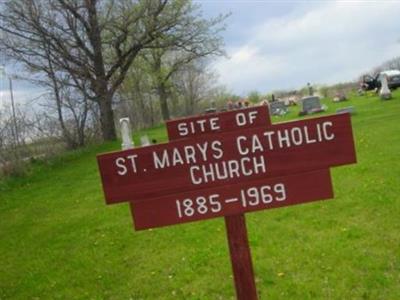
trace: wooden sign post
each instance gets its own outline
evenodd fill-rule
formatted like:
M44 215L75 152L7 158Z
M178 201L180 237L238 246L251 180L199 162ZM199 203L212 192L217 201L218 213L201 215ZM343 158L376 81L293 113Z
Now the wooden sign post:
M329 167L355 163L356 159L349 113L271 125L267 108L263 106L170 121L166 123L170 142L168 143L103 154L97 156L105 197L107 204L126 202L130 204L136 230L152 228L224 216L237 296L238 299L257 299L257 296L244 213L254 211L298 204L332 198L333 194Z
M265 127L271 124L270 115L267 109L260 107L239 111L232 111L217 115L199 116L194 118L180 119L167 122L167 128L169 140L175 140L192 136L196 136L213 133L234 131L244 128L250 128ZM241 300L243 299L256 300L258 299L250 250L244 213L229 215L224 217L232 267L237 299ZM225 197L231 203L237 202L236 197ZM204 124L209 124L209 127L201 126Z
M248 299L251 300L258 300L254 276L250 249L248 241L247 231L244 214L238 214L240 215L226 216L225 221L227 235L234 278L237 299L242 300Z

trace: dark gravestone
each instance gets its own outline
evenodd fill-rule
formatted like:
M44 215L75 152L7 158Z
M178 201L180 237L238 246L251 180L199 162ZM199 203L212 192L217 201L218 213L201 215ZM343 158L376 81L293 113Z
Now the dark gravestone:
M302 108L299 114L301 115L305 115L315 113L320 112L324 110L321 105L320 100L320 98L316 96L308 96L310 97L305 97L301 99L301 106Z
M217 109L215 108L207 108L205 111L206 114L212 113L216 113L217 111Z
M349 114L354 115L356 112L354 107L352 106L348 106L350 107L346 107L338 109L336 111L337 114L344 113L351 113Z
M284 102L280 101L273 101L275 102L271 102L269 106L270 108L270 114L273 115L282 115L287 113L288 111L287 107L285 106Z
M309 96L313 96L314 94L313 88L310 83L307 83L308 90L309 94Z

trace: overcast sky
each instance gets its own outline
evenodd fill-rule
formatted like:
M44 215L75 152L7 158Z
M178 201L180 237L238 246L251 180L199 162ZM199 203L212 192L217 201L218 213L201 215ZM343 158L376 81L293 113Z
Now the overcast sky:
M400 55L400 1L268 1L200 0L195 2L201 5L205 16L209 17L230 12L233 14L227 19L227 29L223 34L229 58L219 58L212 64L219 76L220 83L239 95L244 95L253 90L265 93L274 90L299 88L310 82L316 84L331 84L355 79L361 74L389 59ZM24 101L37 97L42 91L21 82L14 82L16 101ZM0 81L0 104L9 101L8 83L3 77Z
M236 93L243 95L255 89L263 93L273 90L299 88L308 82L324 84L331 84L355 79L361 74L389 59L400 55L400 1L241 1L196 1L202 5L205 15L210 16L229 11L233 13L227 22L228 28L224 34L228 58L220 58L213 64L220 76L220 82Z

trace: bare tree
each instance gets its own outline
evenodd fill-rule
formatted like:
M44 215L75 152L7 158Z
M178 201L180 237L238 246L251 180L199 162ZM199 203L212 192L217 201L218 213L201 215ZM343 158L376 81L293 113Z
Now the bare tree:
M202 60L206 57L216 56L225 54L222 48L224 43L219 33L225 28L223 22L229 15L221 15L215 18L208 20L201 17L198 13L199 6L190 4L187 8L186 17L184 21L184 29L187 33L184 38L180 38L173 44L169 47L165 47L157 46L149 51L144 52L144 57L151 67L151 71L153 76L154 86L159 98L162 115L164 120L170 119L170 114L167 100L172 93L171 89L173 86L171 82L171 77L193 61ZM171 39L165 35L164 39Z
M380 66L375 68L374 71L375 74L381 71L382 71L390 69L395 69L400 70L400 57L395 57L385 62L381 65Z
M197 112L201 108L199 104L208 100L209 103L205 103L204 105L210 105L210 101L215 101L217 91L220 87L216 86L217 76L207 68L207 64L203 59L198 61L194 61L186 65L178 72L173 77L173 82L178 94L182 97L185 115L191 115Z
M48 119L57 119L59 124L60 132L63 139L69 149L74 149L85 145L87 134L87 127L91 125L88 119L92 117L94 102L90 102L85 95L74 89L66 85L65 85L55 89L53 88L48 95L45 103L41 103L41 106L47 108L45 114Z
M169 2L165 0L145 0L141 1L125 0L116 1L110 0L99 1L93 0L4 0L0 14L2 21L0 25L3 35L0 48L10 57L21 62L28 68L40 72L49 67L46 61L49 55L54 71L67 73L88 84L88 90L82 89L88 99L97 103L99 107L102 135L105 140L111 140L116 138L114 119L112 106L113 102L113 96L124 80L132 63L141 50L147 48L170 47L174 45L184 45L187 40L195 39L194 33L185 26L192 21L192 6L189 1L181 0Z
M27 106L23 106L17 105L13 108L7 105L0 108L0 177L5 169L7 174L20 174L24 171L23 164L23 159L30 156L30 149L26 146L28 141L29 142L34 130L32 126L32 121L29 109ZM18 135L14 132L18 130Z
M129 117L131 120L134 128L142 128L152 126L160 122L158 101L156 95L153 85L151 73L148 64L143 60L143 56L139 56L135 61L130 69L124 82L118 92L118 96L119 104L116 110L120 117Z

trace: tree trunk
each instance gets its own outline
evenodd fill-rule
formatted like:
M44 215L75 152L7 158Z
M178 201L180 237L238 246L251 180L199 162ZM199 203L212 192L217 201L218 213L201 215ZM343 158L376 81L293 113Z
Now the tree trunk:
M79 146L84 146L86 141L85 131L86 123L88 115L89 109L89 105L87 97L84 94L84 104L83 111L81 115L80 119L77 123L78 137Z
M103 140L108 141L112 140L116 140L116 132L114 120L114 113L112 109L112 96L111 96L107 94L103 94L99 102L101 128Z
M170 115L167 101L168 97L165 85L162 82L160 85L159 83L158 91L161 108L162 116L164 121L166 121L170 119Z
M151 128L152 127L153 127L155 122L154 121L154 115L153 108L152 99L149 99L150 115Z
M114 114L112 108L112 102L113 92L110 92L109 81L106 76L105 64L103 58L102 45L101 26L99 25L97 13L97 1L85 1L86 8L88 12L88 19L91 29L88 35L93 51L93 66L96 80L93 86L93 90L98 98L100 113L100 117L102 136L104 141L116 140L116 132L114 120Z

